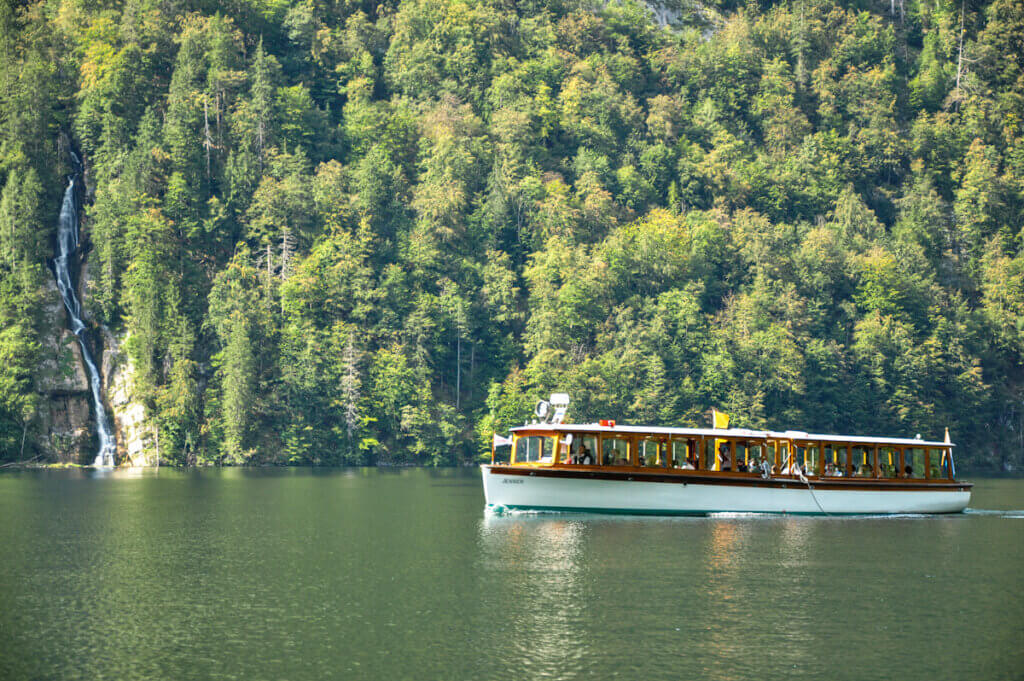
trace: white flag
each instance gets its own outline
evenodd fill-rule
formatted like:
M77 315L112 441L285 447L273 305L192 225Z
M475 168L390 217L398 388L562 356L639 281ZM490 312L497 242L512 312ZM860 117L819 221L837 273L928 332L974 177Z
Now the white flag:
M505 445L512 445L513 441L511 437L504 437L494 434L493 437L493 446L497 447Z

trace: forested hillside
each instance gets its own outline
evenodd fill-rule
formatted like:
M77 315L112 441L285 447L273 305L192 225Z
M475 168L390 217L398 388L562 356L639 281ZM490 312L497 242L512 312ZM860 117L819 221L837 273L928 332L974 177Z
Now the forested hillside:
M572 418L705 425L711 405L730 411L737 426L941 437L946 425L975 469L1024 465L1024 10L1021 0L832 0L668 2L661 5L594 1L408 0L376 3L351 0L48 0L31 3L5 1L0 10L0 458L14 460L44 450L37 371L49 323L43 313L60 201L74 150L86 164L84 305L96 339L106 327L131 371L131 392L164 463L444 463L477 459L493 430L528 419L534 400L557 388L573 395Z

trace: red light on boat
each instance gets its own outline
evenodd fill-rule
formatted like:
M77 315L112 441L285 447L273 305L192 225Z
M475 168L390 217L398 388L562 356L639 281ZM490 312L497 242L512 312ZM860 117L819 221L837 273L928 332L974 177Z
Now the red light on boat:
M615 420L607 420L603 419L599 421L599 425L605 427L615 427L616 423Z

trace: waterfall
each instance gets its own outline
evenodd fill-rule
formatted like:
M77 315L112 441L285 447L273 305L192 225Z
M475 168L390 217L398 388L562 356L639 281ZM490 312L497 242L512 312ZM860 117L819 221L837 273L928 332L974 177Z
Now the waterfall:
M72 152L74 172L69 178L64 195L59 218L57 254L53 261L56 283L68 313L72 330L78 340L87 370L95 412L99 442L99 449L93 464L97 467L113 466L116 443L109 426L105 407L102 398L102 386L98 369L85 338L86 327L82 319L81 306L71 274L72 260L78 249L79 239L78 209L76 199L76 189L81 166L79 158Z

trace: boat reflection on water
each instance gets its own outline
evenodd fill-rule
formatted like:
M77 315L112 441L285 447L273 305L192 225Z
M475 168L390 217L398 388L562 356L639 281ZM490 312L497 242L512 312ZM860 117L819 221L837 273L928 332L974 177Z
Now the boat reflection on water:
M576 514L485 513L479 522L479 569L493 602L504 604L493 633L506 663L529 677L571 678L616 669L626 678L652 656L659 656L706 679L758 678L767 653L782 668L828 672L820 650L835 648L838 628L828 625L837 611L856 607L859 591L820 588L834 568L822 561L822 545L835 546L851 530L863 527L854 521L808 517L752 515L677 518ZM848 569L854 562L854 546L833 549ZM632 651L628 660L621 656L623 641ZM840 658L854 651L837 650Z

